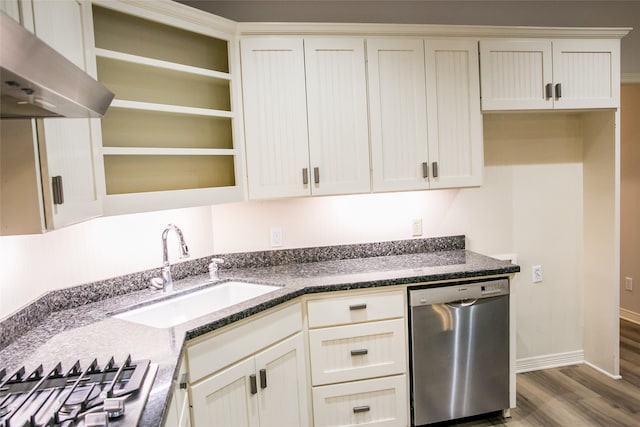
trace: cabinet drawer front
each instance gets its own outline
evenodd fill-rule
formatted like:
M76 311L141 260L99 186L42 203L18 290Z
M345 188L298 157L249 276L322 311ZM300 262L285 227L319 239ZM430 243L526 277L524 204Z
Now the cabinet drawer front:
M314 300L307 302L309 327L312 328L370 321L377 320L404 317L405 307L403 291L394 291L392 292L367 293L342 297L335 297L323 300Z
M395 374L401 374L406 372L406 356L405 323L403 319L384 321L314 330L309 332L312 380L313 385L327 384Z
M189 365L189 376L192 383L233 363L255 353L264 348L301 330L302 324L301 305L297 303L285 308L281 309L265 316L256 316L256 320L235 327L231 326L228 330L210 338L198 342L194 344L187 344L187 354Z
M398 376L313 388L314 422L315 427L356 425L379 426L408 426L408 408L406 375Z

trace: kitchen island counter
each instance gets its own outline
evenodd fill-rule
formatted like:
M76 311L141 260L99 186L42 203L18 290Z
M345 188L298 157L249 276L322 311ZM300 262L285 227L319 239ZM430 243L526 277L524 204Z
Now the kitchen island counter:
M307 294L355 289L452 281L468 278L510 275L519 271L518 266L463 249L465 236L454 236L455 244L437 245L434 251L400 254L394 249L390 255L380 255L379 248L365 253L375 255L360 257L361 252L355 252L326 255L302 262L265 260L253 253L240 263L231 255L226 269L220 272L220 281L231 279L276 285L281 288L269 293L170 328L154 328L114 318L113 314L124 310L132 305L147 303L164 297L159 292L144 289L53 312L41 323L18 337L0 352L0 365L9 372L21 366L32 370L41 363L46 366L61 362L64 367L69 367L79 359L84 367L96 358L103 365L113 356L116 360L124 360L130 353L134 360L148 359L159 368L139 425L160 425L170 398L177 367L183 356L184 342ZM186 291L202 284L208 278L203 273L175 282L176 292ZM383 252L389 252L385 246Z

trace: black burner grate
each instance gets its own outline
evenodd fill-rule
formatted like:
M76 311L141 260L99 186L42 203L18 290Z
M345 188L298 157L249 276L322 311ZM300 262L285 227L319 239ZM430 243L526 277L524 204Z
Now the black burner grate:
M108 418L121 417L124 412L124 400L130 395L134 394L141 388L150 364L149 360L144 360L132 362L130 354L123 363L117 364L113 357L101 370L96 359L83 371L78 360L65 374L60 363L45 375L42 364L27 376L23 366L7 377L5 369L0 370L0 427L33 426L68 426L81 425L81 420L88 414L94 412L105 412L105 407L116 407L120 410L107 413Z

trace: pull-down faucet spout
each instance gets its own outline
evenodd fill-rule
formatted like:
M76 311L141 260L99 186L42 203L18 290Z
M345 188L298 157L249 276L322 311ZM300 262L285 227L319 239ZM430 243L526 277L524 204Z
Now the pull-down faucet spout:
M165 292L173 292L173 284L171 272L171 266L169 261L167 239L168 235L171 230L175 231L179 239L179 243L181 254L180 258L184 258L189 257L189 251L184 239L182 231L176 226L172 224L168 224L162 234L163 259L163 263L161 271L161 278L157 278L151 279L151 287L155 289L161 289Z

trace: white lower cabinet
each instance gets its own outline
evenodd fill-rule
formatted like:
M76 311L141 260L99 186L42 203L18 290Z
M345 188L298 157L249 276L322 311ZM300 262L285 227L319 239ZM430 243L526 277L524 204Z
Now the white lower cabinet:
M303 338L299 333L196 384L191 387L194 426L259 426L264 427L275 426L308 426L306 404L307 387Z
M401 373L406 372L405 332L406 326L403 318L383 321L366 323L313 330L309 332L312 379L314 384L323 384L341 382Z
M302 315L300 303L295 303L263 315L258 315L239 325L232 325L210 336L196 339L187 344L187 358L189 365L189 386L192 409L192 423L193 427L278 426L310 426L310 419L307 359L302 331Z
M168 406L167 414L165 416L163 426L168 427L189 427L192 425L191 420L189 399L187 387L187 368L184 358L183 360L178 373L177 380L174 380L173 386L173 395Z
M407 403L407 384L405 375L388 377L326 386L314 387L313 392L314 420L316 427L363 425L372 426L408 426Z
M357 425L380 426L407 426L409 412L407 373L406 307L405 296L402 290L377 292L350 292L339 296L314 298L307 303L309 331L309 348L311 371L314 426L352 426Z

